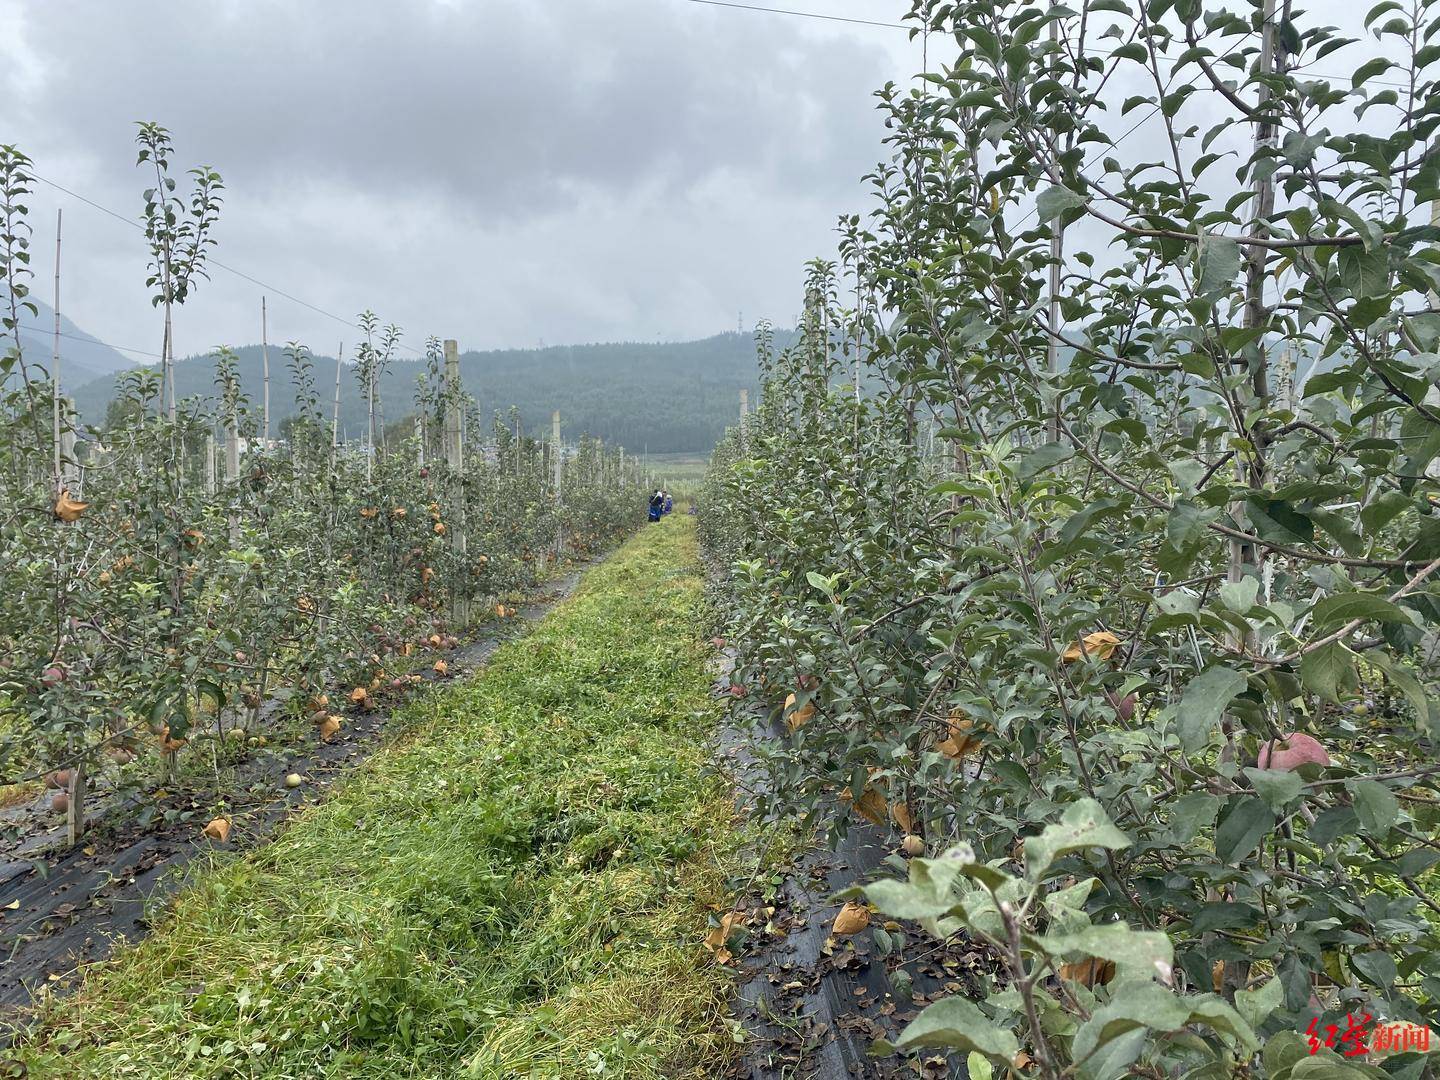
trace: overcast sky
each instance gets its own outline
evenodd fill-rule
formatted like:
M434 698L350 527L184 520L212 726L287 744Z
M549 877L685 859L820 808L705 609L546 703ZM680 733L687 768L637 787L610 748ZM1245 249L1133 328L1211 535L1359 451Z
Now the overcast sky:
M211 164L228 185L216 256L228 265L347 319L366 306L403 327L412 346L429 334L457 337L464 348L705 336L763 316L788 324L798 307L803 260L835 251L835 217L866 205L860 178L882 154L873 90L918 70L920 50L904 31L705 6L685 0L305 0L241 0L185 4L102 0L0 0L0 142L14 142L34 159L36 173L137 221L147 177L134 167L134 120L153 118L173 130L180 165ZM140 231L40 184L32 202L37 293L49 299L55 209L65 207L62 307L80 326L114 344L158 351L162 327L144 286L148 250ZM178 353L258 340L260 288L218 269L176 318ZM328 352L355 331L270 293L271 340L301 339ZM909 0L795 0L778 6L873 19L901 19Z

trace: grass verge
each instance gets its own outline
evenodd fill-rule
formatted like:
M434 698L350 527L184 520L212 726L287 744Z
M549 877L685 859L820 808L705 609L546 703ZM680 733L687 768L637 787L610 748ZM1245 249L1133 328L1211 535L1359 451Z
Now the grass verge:
M206 869L149 940L88 971L77 994L46 1004L16 1048L32 1076L99 1077L681 1077L706 1075L730 1042L722 1021L731 982L701 948L708 912L727 905L727 881L740 872L746 838L734 827L731 796L707 769L707 744L718 716L696 620L701 591L692 521L677 515L633 538L527 636L500 649L482 675L407 706L412 735L370 762L265 848Z

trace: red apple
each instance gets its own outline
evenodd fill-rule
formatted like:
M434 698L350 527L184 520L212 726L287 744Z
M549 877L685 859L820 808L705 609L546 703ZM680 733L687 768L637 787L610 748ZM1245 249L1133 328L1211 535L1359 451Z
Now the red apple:
M42 684L47 687L53 687L66 680L66 673L64 669L58 666L53 665L48 667L43 671L41 679Z
M1120 721L1124 722L1130 720L1134 713L1137 701L1135 694L1129 694L1122 698L1112 693L1107 693L1107 699L1116 712Z
M738 698L742 698L746 696L747 692L746 688L742 685L736 684L732 684L729 688L729 692L732 697Z
M1283 771L1294 771L1307 764L1313 764L1323 767L1331 765L1331 760L1324 746L1310 735L1293 731L1280 740L1271 741L1260 748L1257 764L1259 768Z

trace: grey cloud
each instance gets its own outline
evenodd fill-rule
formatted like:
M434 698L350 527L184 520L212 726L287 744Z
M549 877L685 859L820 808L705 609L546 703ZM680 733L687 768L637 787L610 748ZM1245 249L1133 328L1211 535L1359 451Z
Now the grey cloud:
M794 313L802 260L833 251L835 215L866 205L860 177L883 152L872 91L911 72L905 35L709 8L675 0L487 0L468 3L241 0L180 4L138 0L0 0L0 15L15 32L0 47L0 141L21 143L42 173L132 217L145 181L134 168L133 121L153 118L173 129L182 165L207 161L225 174L228 196L218 257L342 316L368 305L408 328L412 343L432 332L461 337L470 348L607 339L699 336L734 326L735 310L783 319ZM143 287L145 248L139 233L41 187L35 198L37 280L48 275L47 235L56 205L66 205L66 309L77 323L108 341L153 349L160 335ZM176 320L181 351L257 338L258 289L217 271ZM272 338L301 338L328 350L345 328L271 294ZM816 8L875 16L882 5L870 0L829 0ZM883 4L897 18L909 3Z
M513 219L566 207L583 190L625 190L642 183L681 193L720 170L750 173L788 187L849 185L875 152L867 91L885 78L878 47L841 35L820 46L786 21L702 8L674 0L502 0L458 5L259 1L225 5L47 3L27 9L28 38L49 71L44 86L20 99L42 141L80 138L113 161L123 159L135 119L157 118L173 129L189 153L214 163L232 182L282 187L292 179L328 180L407 200L424 193L453 197L478 220Z

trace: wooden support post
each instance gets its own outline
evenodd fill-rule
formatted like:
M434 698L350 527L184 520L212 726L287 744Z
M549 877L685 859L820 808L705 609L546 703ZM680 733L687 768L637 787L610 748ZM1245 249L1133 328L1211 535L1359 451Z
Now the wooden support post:
M462 392L457 342L451 339L444 341L444 392L445 396L444 451L457 508L457 520L452 521L451 545L462 557L462 573L453 585L453 611L456 622L463 626L470 621L468 590L470 578L464 567L467 546L463 476L462 415L461 407Z
M85 834L85 799L87 787L84 761L80 760L70 769L70 778L67 791L68 801L66 816L66 834L67 846L74 847Z
M206 495L214 497L216 491L216 440L212 431L206 434L205 447L204 478Z

